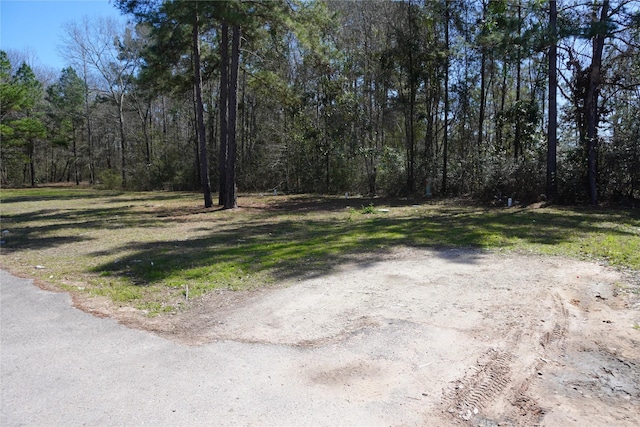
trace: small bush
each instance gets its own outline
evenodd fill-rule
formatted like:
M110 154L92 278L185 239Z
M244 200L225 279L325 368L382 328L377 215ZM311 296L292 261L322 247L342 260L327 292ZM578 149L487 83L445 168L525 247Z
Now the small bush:
M361 214L365 215L370 214L375 214L376 212L375 208L372 202L367 206L363 206L361 209Z
M107 169L102 171L98 174L97 181L98 187L102 189L111 190L116 190L122 188L122 178L120 172L116 170L112 169Z

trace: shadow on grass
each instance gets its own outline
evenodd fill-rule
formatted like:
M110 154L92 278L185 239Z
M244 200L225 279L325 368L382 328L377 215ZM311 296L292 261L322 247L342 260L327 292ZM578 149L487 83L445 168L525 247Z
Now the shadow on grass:
M31 210L27 210L12 214L2 213L2 229L9 233L1 239L4 241L2 248L4 253L14 252L26 249L43 249L64 244L83 241L88 239L77 235L85 231L121 229L130 227L149 228L165 225L169 217L173 222L188 221L191 215L212 211L196 207L169 207L144 205L144 202L176 201L182 198L193 198L193 194L161 195L152 194L132 197L122 196L112 192L105 194L93 192L87 194L88 190L64 190L56 189L43 195L8 197L2 197L2 203L19 202L28 202L38 206L38 203L46 200L62 202L73 200L86 200L92 204L79 206L67 205ZM58 197L60 191L64 197Z
M118 229L130 226L143 227L151 227L159 225L160 221L150 217L140 221L143 216L128 207L109 208L97 207L99 208L69 209L44 209L27 213L4 215L2 228L9 233L4 237L3 252L14 252L29 249L43 249L70 243L88 240L88 238L80 235L83 231L101 229Z
M188 193L144 193L125 194L79 191L57 199L58 190L37 193L26 204L3 215L3 228L10 229L2 253L54 247L102 237L92 231L101 230L159 228L158 235L168 236L176 223L186 224L178 234L191 233L199 236L187 239L159 237L149 244L153 231L141 233L143 242L132 242L135 235L133 231L119 247L107 249L97 241L94 257L108 257L112 260L90 268L93 273L121 278L126 282L142 286L158 284L172 286L190 283L207 288L223 287L240 288L262 283L265 278L279 280L327 274L343 263L355 261L365 264L379 261L396 247L446 249L437 252L452 262L474 263L474 256L468 256L467 249L522 248L529 245L554 247L574 243L588 236L631 240L631 249L640 239L640 220L635 212L576 208L532 209L494 209L446 204L435 205L409 199L345 198L314 196L264 197L243 198L239 211L200 208L199 195ZM2 194L2 201L18 200L24 193ZM51 203L40 206L38 200L59 200L57 204ZM87 201L67 204L64 202L83 198ZM377 207L383 207L390 212L379 212Z
M452 248L476 249L505 248L525 244L544 245L557 245L574 240L576 236L603 232L592 215L570 210L551 212L542 211L490 210L462 208L445 208L437 210L426 210L421 216L412 213L401 216L369 215L355 214L355 220L346 214L340 219L274 217L270 222L260 218L243 221L219 231L211 231L206 236L186 241L162 241L151 243L128 244L116 250L132 254L121 258L116 262L97 266L93 271L106 275L128 277L131 282L140 285L162 283L178 285L191 281L211 288L220 287L235 288L249 286L253 275L265 273L275 280L290 279L328 274L341 264L353 261L373 263L383 259L388 252L397 247L448 249L439 253L453 262L474 263L473 256L462 256ZM305 211L313 208L313 203L296 205L298 210ZM637 234L616 229L607 231L624 236ZM341 208L322 206L318 211Z
M352 208L358 210L369 206L402 207L416 205L424 202L424 200L409 198L400 199L396 198L362 197L354 197L350 198L338 197L304 195L300 195L280 200L276 197L274 202L267 209L276 212L298 212L313 211L317 212L340 211L348 208Z
M124 193L112 191L98 192L92 189L56 188L43 187L41 188L37 187L35 188L3 190L0 198L3 204L27 202L43 202L63 199L67 200L82 199L99 199L107 197L115 197Z

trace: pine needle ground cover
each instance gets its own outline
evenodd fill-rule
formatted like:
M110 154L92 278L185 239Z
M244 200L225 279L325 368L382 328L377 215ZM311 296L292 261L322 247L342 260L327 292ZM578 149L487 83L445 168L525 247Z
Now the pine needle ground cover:
M33 278L71 292L106 297L117 305L134 307L153 315L178 310L187 300L216 289L253 289L311 275L329 273L336 265L356 259L376 261L397 247L440 248L460 247L566 256L603 262L636 272L640 271L640 216L637 211L624 210L555 207L541 208L489 208L445 201L349 198L302 195L288 196L242 195L237 210L203 209L200 194L171 192L129 193L52 187L14 190L3 189L0 195L2 222L0 266L15 274Z

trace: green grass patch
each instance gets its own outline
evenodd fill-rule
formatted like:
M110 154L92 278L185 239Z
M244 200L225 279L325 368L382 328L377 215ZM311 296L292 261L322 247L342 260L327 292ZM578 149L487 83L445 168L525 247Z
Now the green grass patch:
M39 188L1 191L3 241L0 262L11 271L44 280L72 290L110 298L115 303L139 308L153 315L175 310L184 300L187 287L191 299L215 289L249 289L286 279L330 272L334 267L355 257L374 260L396 247L465 247L567 256L608 262L612 265L640 271L640 216L633 211L582 208L494 209L420 200L398 200L301 196L242 196L239 210L202 209L200 194L171 192L127 193L82 189Z
M376 214L376 210L374 205L375 204L371 203L370 204L361 208L361 214L367 215L370 214Z

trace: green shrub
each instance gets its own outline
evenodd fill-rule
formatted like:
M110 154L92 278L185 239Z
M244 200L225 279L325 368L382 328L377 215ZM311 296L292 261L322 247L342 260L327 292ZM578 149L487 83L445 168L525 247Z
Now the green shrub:
M116 170L112 169L107 169L100 172L97 177L97 184L99 188L109 190L114 190L122 188L122 177L120 172Z

